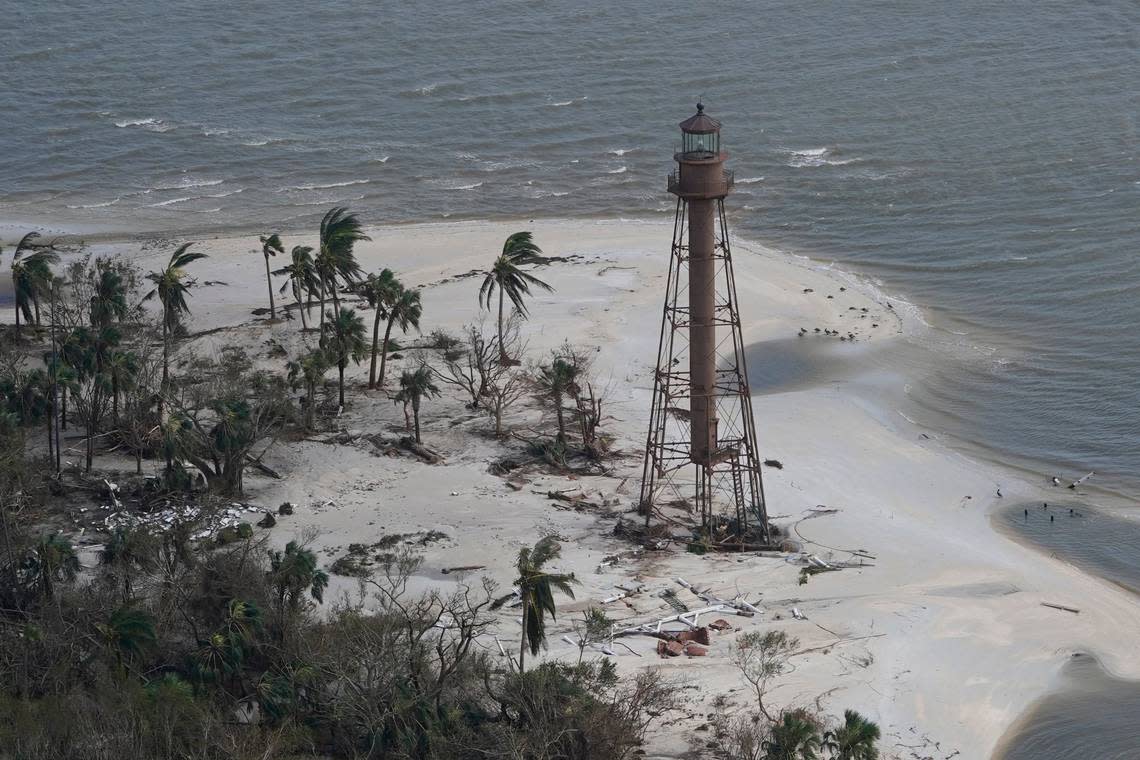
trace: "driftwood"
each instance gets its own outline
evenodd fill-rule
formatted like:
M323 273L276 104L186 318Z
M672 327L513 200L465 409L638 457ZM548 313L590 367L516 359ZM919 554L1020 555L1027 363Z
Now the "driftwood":
M472 565L468 566L461 566L445 568L440 569L443 574L447 574L461 572L475 571L484 569L485 565Z
M247 456L247 463L259 471L268 476L279 480L283 477L277 472L260 461Z
M544 493L546 497L551 500L571 505L577 511L581 511L585 508L596 509L604 508L602 504L587 500L584 494L569 495L565 492L551 490Z
M1063 605L1047 602L1041 602L1042 606L1051 608L1076 614L1080 613L1079 609Z
M1068 487L1070 489L1075 489L1080 486L1084 484L1088 479L1095 475L1095 471L1092 471L1084 476L1072 482Z
M438 464L444 460L442 455L418 443L411 437L406 436L399 439L400 446L418 456L429 464Z

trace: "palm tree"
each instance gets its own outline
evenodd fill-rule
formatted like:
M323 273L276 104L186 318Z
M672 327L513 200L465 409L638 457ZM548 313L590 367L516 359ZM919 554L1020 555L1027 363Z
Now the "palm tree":
M156 541L152 535L141 529L130 529L118 528L100 551L100 563L109 567L120 576L123 583L123 602L128 602L132 596L132 576L135 570L150 571L158 566L158 549Z
M223 629L228 636L245 648L251 647L255 641L257 636L263 629L262 611L255 603L232 598L227 608L227 613L223 623Z
M420 409L422 399L436 397L440 394L440 390L432 381L432 370L425 364L415 370L407 370L402 374L400 382L400 390L394 398L395 403L404 403L405 411L409 406L413 409L414 421L414 431L416 443L421 443Z
M275 306L269 261L271 256L274 256L279 253L284 253L284 246L279 235L275 233L267 236L265 235L260 236L261 250L265 260L266 273L270 304L271 314L271 319L276 319L275 312Z
M44 386L42 392L47 400L49 411L46 421L48 428L49 454L53 448L54 426L58 411L58 399L55 391L62 390L65 395L68 389L75 390L77 386L77 378L73 369L61 356L46 352L43 357L45 367L43 375ZM58 461L59 456L52 456L52 462Z
M39 233L31 232L23 236L14 249L11 267L15 300L16 316L15 326L17 339L19 339L22 314L26 323L39 324L39 299L50 287L52 277L50 266L59 262L59 255L49 247L35 251L35 241L40 237Z
M120 669L125 670L124 661L135 659L142 654L144 648L155 643L157 639L154 618L149 612L127 605L113 611L106 622L96 623L95 627L107 647L113 651Z
M533 548L520 549L516 565L519 575L515 582L517 593L522 602L522 630L520 646L519 671L523 670L525 653L529 645L532 655L536 655L545 642L545 615L548 611L553 620L556 614L553 592L557 590L574 599L574 594L570 584L577 583L574 574L549 573L543 569L546 564L560 556L561 546L554 536L547 536L537 541ZM513 597L513 593L495 600L492 607L497 608Z
M335 315L329 314L328 316L333 326L332 335L326 346L326 350L337 365L338 373L339 404L343 407L345 403L344 382L344 373L349 359L358 364L363 358L366 348L366 329L362 319L353 309L346 308Z
M190 659L190 669L193 676L200 682L208 683L220 680L222 676L236 672L241 666L246 653L239 643L222 631L212 633L205 641L199 641L199 648L192 653Z
M820 738L818 724L802 710L793 710L782 714L780 722L772 726L770 738L764 743L765 760L819 760Z
M126 287L121 274L110 266L101 266L97 264L97 277L94 287L94 292L90 300L90 318L92 326L98 328L109 327L113 322L125 320L129 312Z
M86 471L90 471L93 463L94 437L104 409L103 404L115 385L108 369L121 337L118 329L112 326L101 329L82 327L76 328L63 344L62 351L65 360L74 369L81 388L85 387L91 392L86 398L85 424L87 429L86 442Z
M536 379L540 396L551 401L556 411L558 427L558 443L566 443L564 408L565 398L569 395L573 395L576 387L579 369L573 362L563 357L556 356L549 366L541 367Z
M119 421L119 402L121 394L131 388L140 366L138 356L132 351L112 351L106 368L111 380L112 406L112 424L117 428Z
M356 241L372 239L363 232L363 227L356 215L348 212L347 207L335 207L323 216L320 226L319 239L320 243L315 262L320 285L320 295L322 340L324 336L325 307L325 294L331 290L335 314L339 314L340 309L337 291L337 280L342 278L347 285L358 280L361 269L354 256L353 248Z
M318 603L323 602L323 594L329 580L328 575L317 567L317 559L313 552L298 545L296 541L289 541L284 552L274 550L270 552L270 568L266 575L270 586L274 593L279 615L283 621L286 611L295 612L299 609L306 589Z
M533 241L529 230L512 234L505 241L502 252L486 274L479 292L479 304L490 311L493 296L498 290L498 335L501 358L506 359L504 339L504 294L509 298L517 311L524 319L528 314L523 296L529 295L531 286L537 286L549 292L554 291L553 287L519 268L523 265L542 261L542 251Z
M832 760L877 760L879 753L875 746L880 737L880 729L876 724L866 719L854 710L845 710L844 715L845 721L843 725L824 734L823 746L832 753Z
M286 366L289 381L295 389L298 385L303 386L305 393L305 428L311 430L313 426L316 400L316 391L329 367L328 355L324 350L316 349L293 361L288 362Z
M298 305L301 315L303 330L307 330L307 310L312 301L312 293L319 288L319 284L314 262L311 254L313 249L308 246L294 246L291 252L291 264L272 272L274 276L287 275L288 279L282 286L279 292L283 293L290 288Z
M416 289L409 290L397 282L397 288L393 294L387 309L387 324L383 341L379 375L377 382L382 388L384 382L386 363L391 331L394 325L399 327L402 333L406 334L409 328L419 329L419 322L422 315L422 303L420 291Z
M159 410L161 418L164 398L169 389L169 351L171 337L184 314L190 314L186 298L192 283L185 280L185 267L197 260L207 258L206 254L188 250L194 243L185 243L174 251L166 267L160 271L148 273L147 278L156 285L143 299L145 301L157 296L162 305L163 353L160 406Z
M26 585L38 588L46 599L51 599L54 595L54 587L57 582L69 582L77 576L81 565L71 543L60 534L42 535L34 547L25 557L20 566L21 575Z
M379 327L381 320L387 318L389 305L400 284L391 269L385 268L379 274L371 273L357 286L357 291L374 310L374 318L368 388L373 390L376 385L377 354L379 345ZM384 344L386 354L387 344L387 335Z

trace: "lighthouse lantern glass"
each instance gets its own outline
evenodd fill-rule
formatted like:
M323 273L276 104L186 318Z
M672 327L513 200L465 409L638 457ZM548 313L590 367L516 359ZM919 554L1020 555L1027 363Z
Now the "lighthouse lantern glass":
M685 132L683 135L683 152L686 154L693 154L711 157L719 154L719 133L714 132L710 133L691 133Z

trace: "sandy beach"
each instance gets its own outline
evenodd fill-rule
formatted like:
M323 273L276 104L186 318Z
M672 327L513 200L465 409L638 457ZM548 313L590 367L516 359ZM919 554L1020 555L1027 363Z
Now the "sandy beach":
M886 749L903 758L987 758L1022 711L1049 689L1073 653L1091 653L1116 677L1140 678L1134 633L1140 626L1140 608L1126 591L999 535L989 517L1002 502L1047 500L1055 494L994 465L969 460L894 411L882 379L905 383L893 361L922 339L918 310L845 273L737 239L734 253L761 453L784 464L764 471L769 514L811 553L828 562L864 559L866 565L817 575L801 586L795 556L693 555L679 548L635 554L633 545L611 536L617 516L636 507L671 227L657 222L522 221L375 228L355 252L365 272L391 268L409 285L423 287L422 331L456 331L481 318L476 299L479 280L468 274L487 267L508 233L529 228L547 255L562 258L542 273L557 292L535 294L523 331L530 361L539 362L566 340L594 355L594 372L609 385L611 418L606 425L618 451L611 476L565 477L530 472L517 492L487 468L520 444L491 439L485 415L467 409L454 388L424 405L424 441L446 457L442 465L380 455L367 444L308 441L275 445L264 458L284 479L248 475L246 500L267 506L293 501L297 511L272 530L274 544L316 531L322 561L332 562L351 543L371 543L390 533L443 532L448 538L424 546L421 586L460 582L441 569L477 565L501 585L509 585L516 551L547 529L564 537L562 567L580 579L576 600L561 602L546 657L577 657L577 648L561 640L581 611L617 594L616 584L643 584L643 592L603 605L612 618L644 623L672 613L658 592L670 588L693 607L704 605L675 579L729 598L741 593L765 612L731 621L742 631L781 629L800 639L802 651L770 697L777 705L818 705L831 715L853 707L881 725ZM267 305L264 263L255 237L218 237L197 243L211 257L197 268L190 331L198 336L179 345L179 358L240 346L264 366L281 369L285 360L268 358L267 345L274 340L294 355L303 343L298 320L271 322L250 312ZM660 660L651 637L623 638L638 655L618 649L619 670L658 666L683 681L687 710L658 727L646 752L653 757L682 757L719 695L743 705L750 696L726 656L732 633L715 635L707 657ZM366 392L366 363L349 368L352 391L344 415L329 424L353 437L402 429L403 414L384 392ZM94 254L122 254L146 270L157 267L170 250L135 242L94 244ZM576 489L607 510L563 509L546 492ZM508 416L508 426L535 425L542 413L531 402ZM508 610L497 633L509 650L519 628ZM815 327L856 332L854 343L814 334ZM357 593L356 582L334 576L333 595ZM391 368L396 374L415 359L406 352ZM1079 615L1044 606L1042 601L1081 609ZM285 236L288 246L315 242L305 236Z

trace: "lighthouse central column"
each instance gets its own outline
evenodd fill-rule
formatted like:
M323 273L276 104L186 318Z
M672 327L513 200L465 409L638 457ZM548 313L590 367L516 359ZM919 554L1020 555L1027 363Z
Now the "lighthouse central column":
M708 465L717 447L717 423L715 397L716 371L715 284L716 275L715 244L715 201L708 199L688 200L689 228L689 287L691 427L691 458L694 463Z

